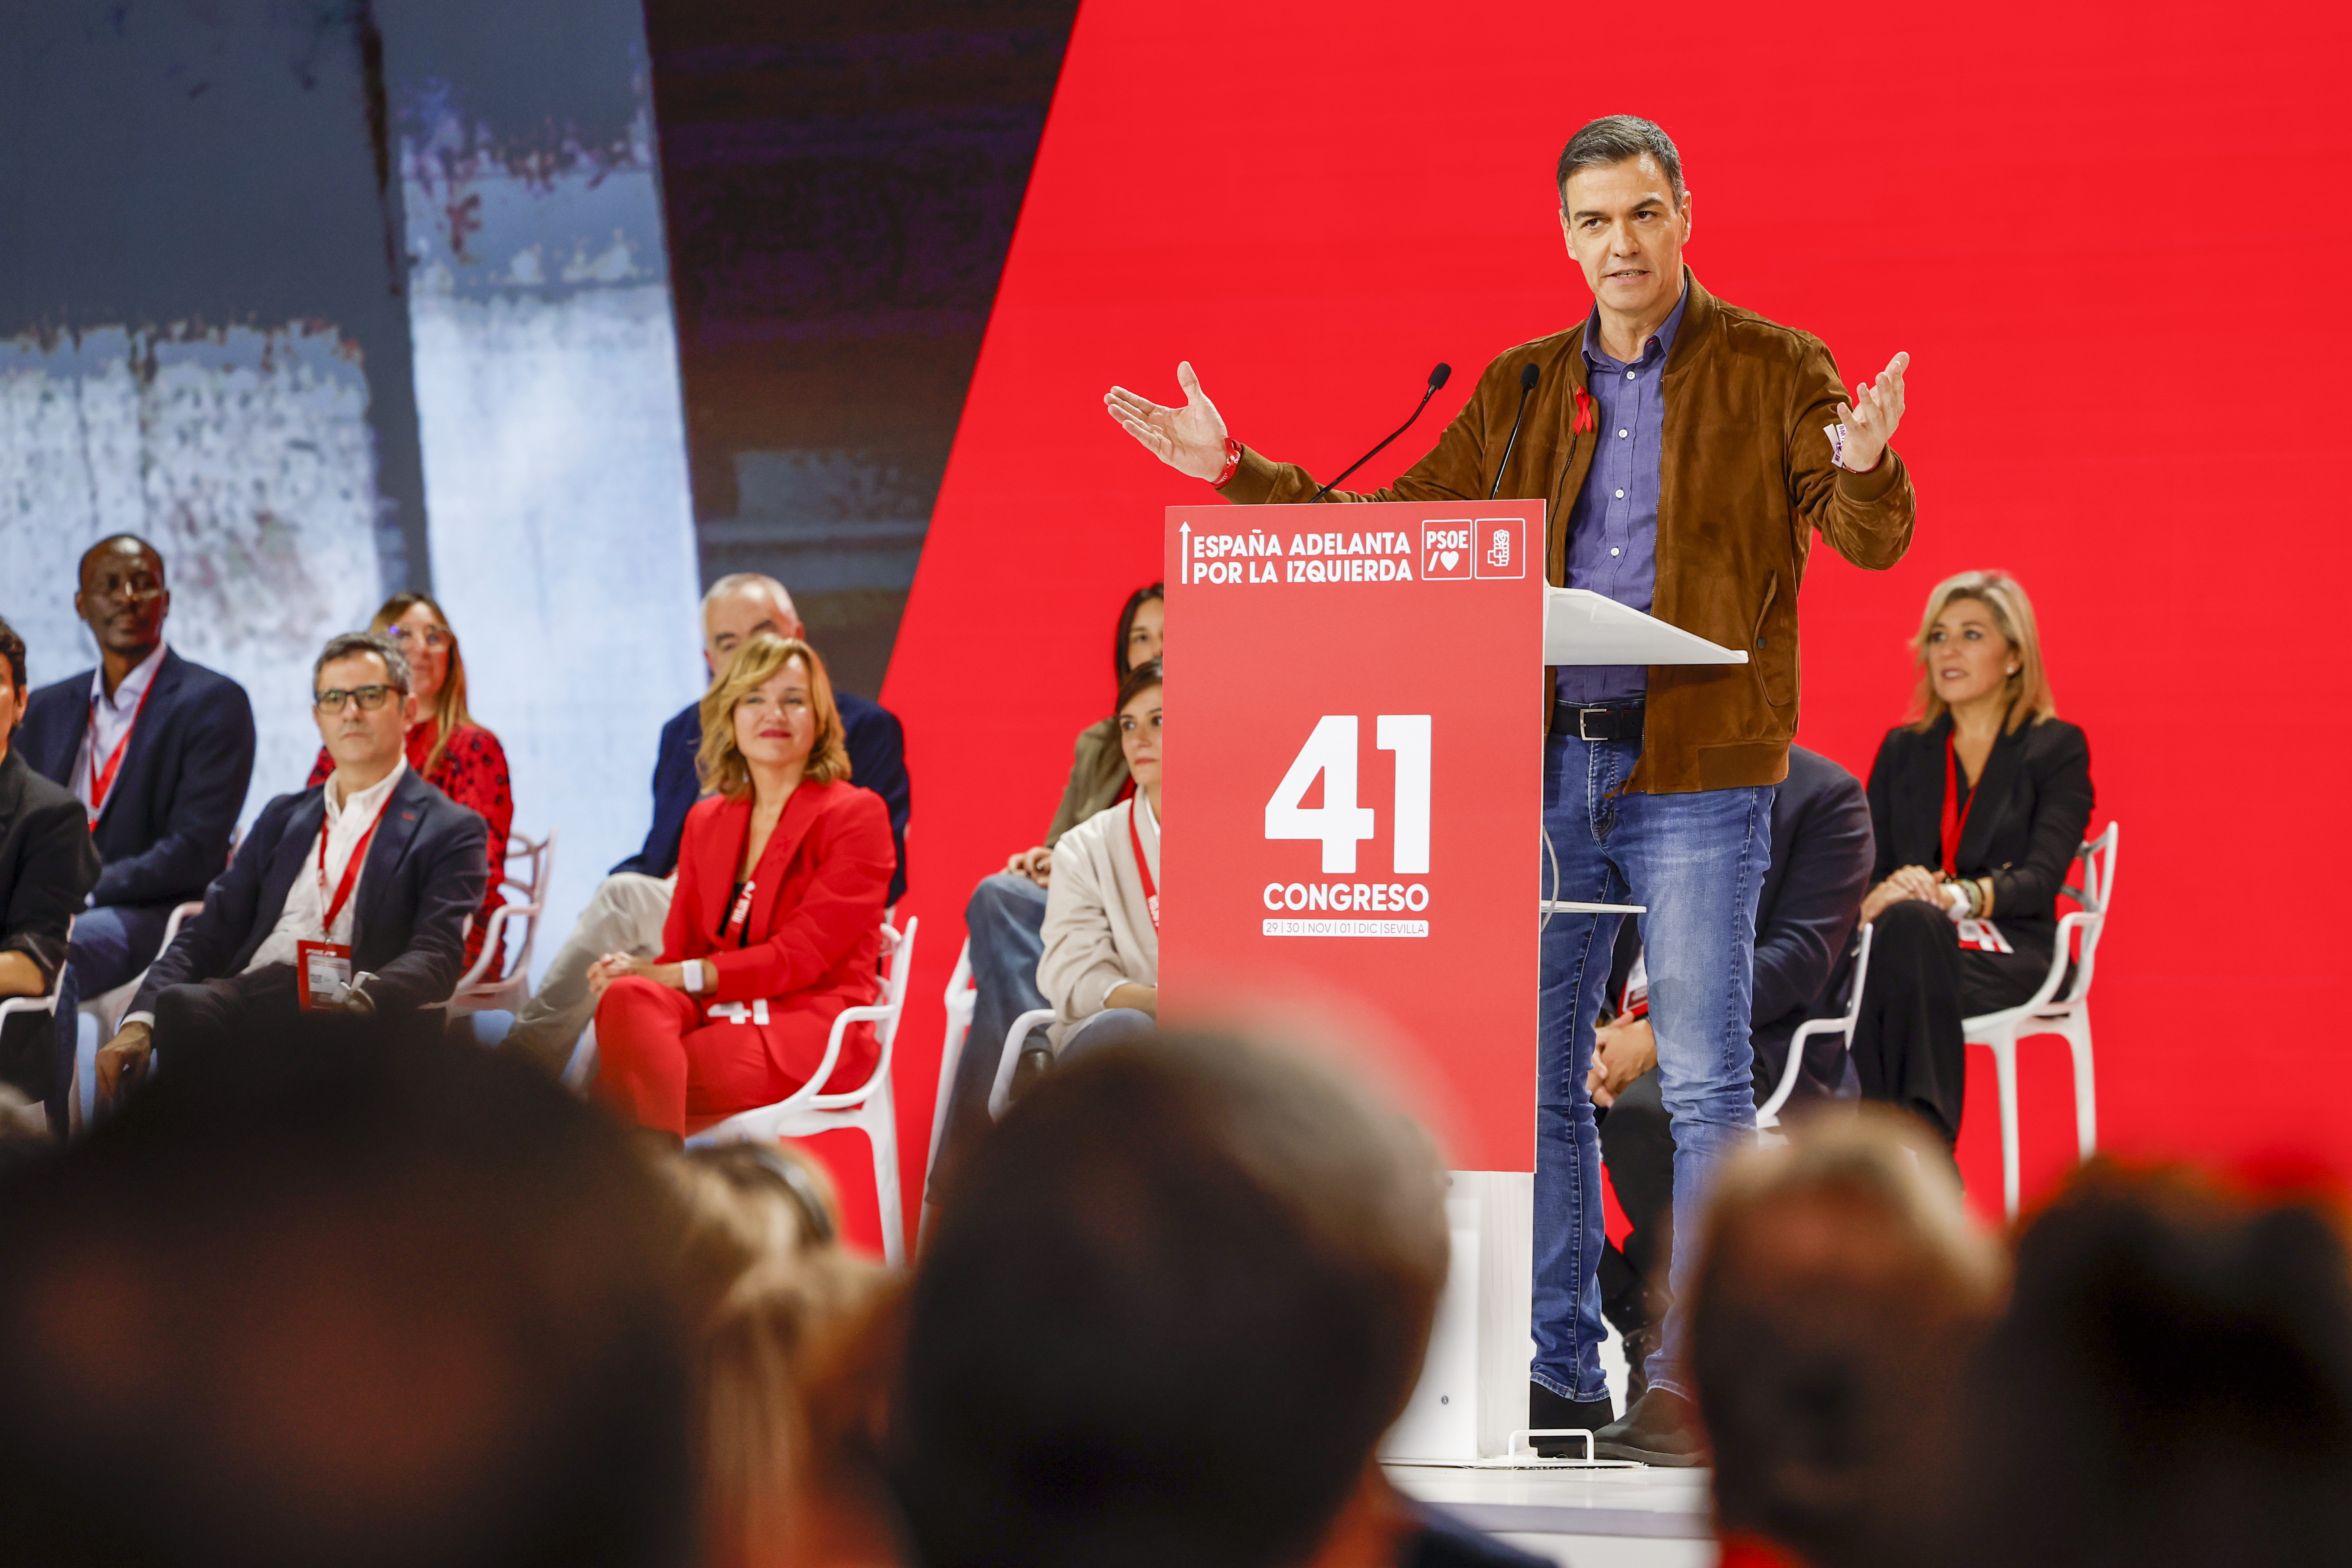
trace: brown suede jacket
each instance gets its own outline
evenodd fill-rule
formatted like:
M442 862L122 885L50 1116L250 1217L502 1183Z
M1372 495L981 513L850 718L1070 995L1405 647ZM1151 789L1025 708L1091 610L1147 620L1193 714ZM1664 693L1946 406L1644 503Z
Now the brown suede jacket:
M1834 468L1825 430L1845 392L1831 354L1818 339L1714 299L1685 268L1689 301L1663 375L1664 409L1654 616L1723 646L1749 649L1748 665L1652 667L1643 753L1628 788L1663 794L1775 784L1783 778L1799 714L1798 591L1814 531L1854 565L1882 571L1900 560L1912 540L1916 506L1908 473L1891 448L1873 471L1859 475ZM1570 513L1594 455L1596 434L1573 432L1574 394L1587 385L1580 326L1507 351L1488 365L1471 398L1429 454L1388 489L1368 493L1332 492L1329 501L1485 500L1518 404L1520 368L1532 361L1541 372L1499 494L1547 502L1549 580L1564 583ZM1223 495L1244 504L1305 502L1319 486L1307 471L1246 449Z

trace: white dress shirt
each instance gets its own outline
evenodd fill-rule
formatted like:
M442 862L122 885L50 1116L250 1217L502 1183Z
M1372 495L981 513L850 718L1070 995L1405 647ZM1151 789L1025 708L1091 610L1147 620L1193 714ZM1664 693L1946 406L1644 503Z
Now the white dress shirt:
M365 875L364 865L331 929L320 933L324 912L362 837L374 823L407 765L404 756L383 780L339 803L336 780L331 776L322 788L325 814L320 831L326 841L325 875L327 891L321 893L317 837L307 846L303 866L290 888L278 921L247 966L247 973L272 963L294 963L298 942L325 941L349 947Z
M130 731L166 650L160 641L154 651L123 677L111 699L105 693L103 665L92 674L90 718L76 758L70 788L93 823L101 813L93 804L92 761L100 770Z

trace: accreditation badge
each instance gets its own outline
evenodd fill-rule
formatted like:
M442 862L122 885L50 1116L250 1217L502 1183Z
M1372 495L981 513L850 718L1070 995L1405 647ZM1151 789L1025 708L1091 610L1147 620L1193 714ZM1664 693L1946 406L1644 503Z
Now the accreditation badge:
M2013 952L2012 947L1992 921L1982 919L1963 919L1958 922L1958 943L1964 948L1989 952L2009 953Z
M299 1004L304 1011L341 1009L347 999L353 975L351 949L347 945L320 942L298 942L298 967L300 979Z

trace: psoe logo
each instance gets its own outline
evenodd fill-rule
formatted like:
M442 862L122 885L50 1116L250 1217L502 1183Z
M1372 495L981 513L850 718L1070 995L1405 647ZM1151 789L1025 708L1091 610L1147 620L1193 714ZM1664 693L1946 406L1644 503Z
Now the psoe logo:
M1470 525L1476 548L1474 575L1481 579L1523 579L1528 575L1523 520L1516 518L1482 519Z
M1422 526L1423 578L1437 580L1466 580L1474 576L1475 524L1468 520L1425 521Z

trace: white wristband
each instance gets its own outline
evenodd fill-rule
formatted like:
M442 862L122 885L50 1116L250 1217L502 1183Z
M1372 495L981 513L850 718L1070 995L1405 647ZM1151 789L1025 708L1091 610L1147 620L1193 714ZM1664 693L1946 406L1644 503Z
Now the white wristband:
M686 992L689 994L698 994L705 988L705 966L700 960L686 960L682 966L682 982Z
M1969 899L1966 889L1961 883L1954 882L1943 885L1944 899L1948 917L1956 921L1968 918L1969 911Z

